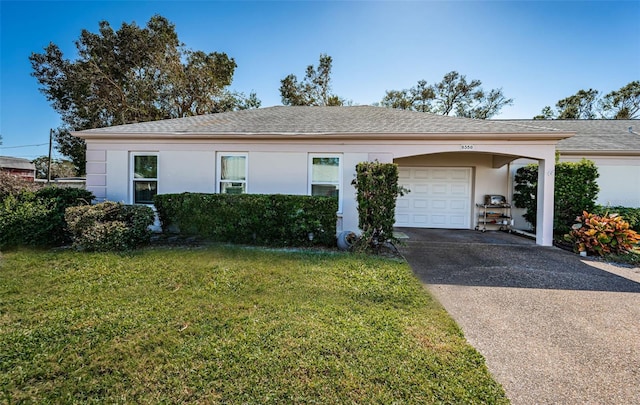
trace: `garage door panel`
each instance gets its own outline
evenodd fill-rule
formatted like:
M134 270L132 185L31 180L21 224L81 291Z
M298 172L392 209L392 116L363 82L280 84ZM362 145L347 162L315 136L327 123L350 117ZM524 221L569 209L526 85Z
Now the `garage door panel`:
M418 199L413 201L413 208L417 209L421 209L428 208L428 200L422 199Z
M452 228L455 228L459 226L464 226L466 223L466 216L461 216L463 215L457 216L454 215L450 216L450 223Z
M431 208L434 210L446 210L448 206L448 201L446 200L432 200Z
M424 194L428 193L429 188L427 185L423 184L412 184L414 185L410 186L411 192L414 192L420 194Z
M450 192L452 195L456 195L469 196L469 188L465 185L456 184L452 184L450 188Z
M450 169L451 179L452 180L457 180L461 181L466 182L469 180L469 173L468 169Z
M396 208L396 226L469 229L471 217L471 168L406 168L399 168L400 184L409 189L410 193L398 198Z
M411 218L413 223L417 224L421 224L425 226L425 228L428 223L426 215L412 215Z
M435 180L447 180L451 178L451 169L431 169L432 176L431 178Z
M468 201L464 200L452 200L449 202L449 206L451 210L458 210L467 211L468 209Z
M432 185L432 194L435 195L444 195L448 194L449 186L448 184L436 184Z

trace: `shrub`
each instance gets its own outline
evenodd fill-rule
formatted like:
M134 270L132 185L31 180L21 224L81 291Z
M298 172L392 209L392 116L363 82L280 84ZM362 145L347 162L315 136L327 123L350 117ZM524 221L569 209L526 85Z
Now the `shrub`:
M32 193L24 192L18 196L12 195L6 196L0 203L0 248L20 246L43 246L50 245L49 240L49 236L54 229L48 219L52 211L50 203L36 200Z
M381 246L388 241L395 242L399 241L393 235L393 228L395 221L395 215L396 199L399 195L403 195L405 191L398 183L398 168L396 164L390 163L381 163L377 162L362 162L356 165L356 177L352 183L357 189L358 212L359 216L359 227L363 232L354 247L359 250L370 250L378 253Z
M576 218L577 223L573 225L570 233L565 236L565 240L574 244L574 249L579 252L595 253L601 256L605 256L611 254L619 254L631 252L634 246L640 242L640 235L629 228L629 224L616 214L610 214L606 216L600 216L595 214L591 214L585 211L582 215Z
M149 206L131 205L109 202L87 206L70 207L66 210L65 217L73 237L73 243L76 248L92 251L124 251L134 249L148 242L152 233L148 227L154 223L154 212Z
M560 235L568 233L575 217L584 211L593 211L599 188L595 180L599 177L596 165L591 161L584 159L579 162L563 162L555 164L554 211L554 233ZM525 208L527 212L522 216L535 228L537 219L537 196L538 164L521 167L517 170L515 178L516 185L513 200L515 206L519 208Z
M336 242L337 200L332 197L294 195L220 194L185 193L157 195L154 200L164 232L176 228L183 234L198 235L216 241L223 242L277 246L308 246L315 245L334 246Z
M27 180L18 176L13 175L3 171L0 171L0 201L10 195L14 195L15 196L19 194L23 191L35 191L39 188L38 184L32 181Z
M606 216L610 213L615 213L622 217L625 221L629 223L629 227L633 230L640 233L640 208L627 207L617 206L608 207L602 206L597 206L593 212L597 214L602 216Z
M71 241L66 225L64 214L66 207L87 204L93 197L92 193L82 189L77 189L50 187L45 187L34 192L23 190L16 194L11 194L5 197L0 205L0 248L12 246L59 246Z

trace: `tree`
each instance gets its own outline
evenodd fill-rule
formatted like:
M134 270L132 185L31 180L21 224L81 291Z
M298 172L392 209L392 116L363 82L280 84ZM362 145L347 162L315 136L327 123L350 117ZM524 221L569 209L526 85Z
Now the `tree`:
M607 117L607 118L618 119L633 119L640 118L640 81L633 81L628 84L617 91L613 91L605 95L601 101L601 108Z
M77 175L75 166L72 161L63 159L52 159L51 166L51 179L66 177L73 177ZM48 179L48 156L40 156L32 161L36 168L36 178L41 179Z
M230 92L227 88L231 83L236 66L235 60L224 53L187 50L179 41L173 24L163 17L156 15L150 19L145 27L125 23L116 31L105 21L99 22L99 32L95 34L84 29L75 43L78 53L76 60L66 59L58 46L51 42L42 53L32 53L30 59L33 70L32 74L39 82L41 91L61 116L63 125L55 131L56 148L64 155L70 157L81 173L85 171L84 141L70 136L69 131L86 129L169 118L173 118L254 107L260 103L254 93L247 98L241 93Z
M292 73L281 80L280 92L283 105L294 106L340 106L345 104L345 100L332 93L330 83L331 79L332 57L325 54L320 54L319 63L317 69L312 65L307 66L305 77L302 81L298 81L297 77Z
M558 101L556 105L558 110L557 119L593 119L596 117L594 108L596 107L596 102L598 95L598 91L593 89L586 90L579 90L576 94Z
M430 85L424 80L418 81L417 85L409 89L387 91L385 97L381 100L381 105L388 107L415 111L428 112L444 115L454 115L464 117L482 119L487 119L497 114L504 106L512 104L513 100L505 97L501 89L492 89L487 93L482 89L480 80L467 81L466 76L458 74L455 70L446 74L440 82Z
M599 92L593 89L585 90L580 90L575 94L560 100L556 104L554 109L549 106L545 106L540 115L535 116L534 119L593 119L597 118L612 119L633 119L640 118L640 81L633 81L616 91L612 91L599 99Z

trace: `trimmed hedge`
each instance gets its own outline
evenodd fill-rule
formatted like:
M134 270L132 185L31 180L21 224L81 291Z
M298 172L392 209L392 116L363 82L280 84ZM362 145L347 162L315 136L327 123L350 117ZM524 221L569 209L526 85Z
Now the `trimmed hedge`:
M310 246L315 245L332 246L336 245L336 229L338 202L334 197L327 197L296 195L222 194L184 193L158 195L153 199L164 231L175 230L187 235L196 235L220 242L274 246ZM313 234L313 240L310 240L309 234Z
M6 195L0 203L0 248L22 246L37 246L41 247L60 246L71 241L64 217L66 208L89 203L94 197L92 193L83 189L62 188L54 187L45 187L34 192L30 191L23 191L15 195Z
M594 162L584 159L579 162L564 162L556 163L555 168L554 213L554 234L563 235L569 232L576 217L584 211L592 212L595 206L595 202L599 191L599 187L596 181L599 176L597 168ZM535 227L537 218L537 196L538 164L532 164L519 168L516 172L515 180L516 184L513 199L515 207L527 209L524 215L525 220Z
M154 213L150 207L141 205L128 205L112 202L107 202L94 205L71 207L66 210L65 218L72 234L74 247L89 251L126 251L134 249L149 242L151 234L149 227L154 221Z
M372 251L378 253L385 242L399 242L393 235L393 230L395 219L396 198L408 191L398 184L399 173L397 164L391 163L383 163L376 162L361 162L356 165L356 177L351 183L357 188L357 193L359 226L363 233L354 246L356 250Z

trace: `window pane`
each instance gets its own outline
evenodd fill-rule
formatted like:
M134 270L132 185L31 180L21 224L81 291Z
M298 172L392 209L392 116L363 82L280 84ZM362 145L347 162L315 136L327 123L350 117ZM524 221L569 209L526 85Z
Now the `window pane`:
M153 204L153 198L157 193L157 181L134 181L134 204Z
M134 178L157 178L157 156L134 156Z
M314 157L312 160L312 182L320 182L339 183L339 157L327 158Z
M334 197L338 198L338 187L335 185L312 185L311 190L311 194L314 196L323 196Z
M221 180L246 180L246 175L245 171L246 167L246 156L221 156Z
M246 192L246 183L232 182L221 182L220 187L220 191L221 193L232 194L242 194Z

